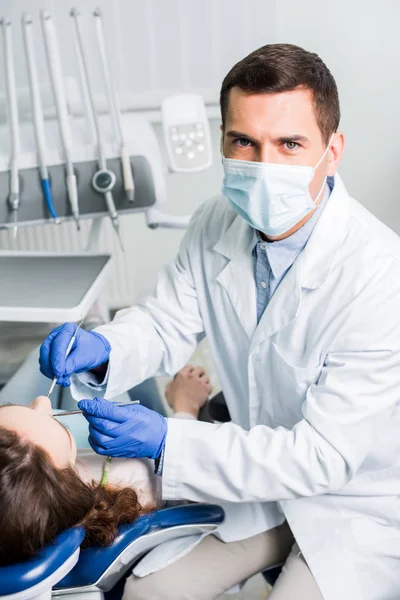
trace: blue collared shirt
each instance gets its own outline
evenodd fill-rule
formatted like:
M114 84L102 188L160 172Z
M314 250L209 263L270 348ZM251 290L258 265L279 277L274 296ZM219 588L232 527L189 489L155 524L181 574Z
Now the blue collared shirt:
M254 232L254 244L253 253L255 257L255 276L257 299L257 322L258 324L268 304L276 290L288 271L302 251L306 245L317 222L327 203L334 184L333 176L328 178L324 196L311 218L298 230L293 234L287 238L279 241L267 242L261 238L261 234L257 231Z

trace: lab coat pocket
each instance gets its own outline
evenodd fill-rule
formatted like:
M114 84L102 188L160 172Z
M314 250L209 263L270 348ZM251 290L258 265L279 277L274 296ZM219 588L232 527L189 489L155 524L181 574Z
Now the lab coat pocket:
M322 370L322 365L310 366L297 366L291 361L291 357L284 356L281 350L273 343L271 343L269 354L268 367L268 385L269 389L268 402L271 406L273 412L272 416L275 422L273 426L282 426L290 429L303 418L301 408L306 398L307 391L310 386L317 383Z

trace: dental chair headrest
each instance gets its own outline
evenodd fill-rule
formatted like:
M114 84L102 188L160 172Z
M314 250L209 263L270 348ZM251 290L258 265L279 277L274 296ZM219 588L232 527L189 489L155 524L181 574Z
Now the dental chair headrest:
M85 536L85 532L83 527L75 527L61 533L55 540L53 544L49 545L30 559L24 562L18 563L8 566L0 567L0 595L9 595L17 593L37 585L52 575L57 569L61 568L80 546Z

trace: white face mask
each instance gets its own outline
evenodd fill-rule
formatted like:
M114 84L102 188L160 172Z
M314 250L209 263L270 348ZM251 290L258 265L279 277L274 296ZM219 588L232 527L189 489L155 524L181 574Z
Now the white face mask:
M316 203L325 186L325 179L314 202L309 191L309 185L314 177L315 171L324 159L329 149L333 134L325 151L315 167L255 162L223 158L222 162L225 174L223 182L222 192L228 199L233 209L240 215L254 228L272 237L280 236L288 231L297 224L312 210L316 208Z

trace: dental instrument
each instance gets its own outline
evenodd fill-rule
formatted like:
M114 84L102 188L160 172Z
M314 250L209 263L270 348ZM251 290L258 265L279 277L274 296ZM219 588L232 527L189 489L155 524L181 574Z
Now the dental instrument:
M55 26L51 15L42 9L41 14L42 29L45 43L46 53L57 114L59 125L61 141L63 148L66 167L66 184L72 212L78 231L80 228L77 183L71 156L71 149L72 145L67 106L62 77L61 63L58 46Z
M68 411L67 411L56 414L53 415L54 418L63 417L72 415L81 414L83 413L83 411L79 409ZM140 400L135 400L133 401L127 401L119 403L115 403L116 406L123 406L133 404L140 404Z
M66 359L69 354L75 341L77 334L83 323L84 319L82 319L80 323L78 325L67 347L65 357ZM48 393L47 396L49 399L54 389L57 382L57 377L54 377Z
M35 134L38 156L39 169L43 194L50 214L55 224L59 224L60 221L53 203L51 185L49 178L46 159L46 146L44 128L44 119L38 81L39 81L36 60L32 28L32 18L25 13L22 16L22 28L25 52L28 69L28 76L32 106L34 130Z
M114 82L111 72L106 49L102 13L100 8L96 8L93 13L95 23L95 27L101 64L103 73L103 78L107 93L109 109L114 128L119 138L120 148L120 154L123 176L125 192L127 197L130 202L134 202L134 181L130 162L129 153L125 141L122 129L120 110Z
M9 208L13 214L14 227L13 228L13 237L16 238L18 229L18 212L20 203L18 163L19 155L19 135L18 108L15 79L14 61L12 43L12 26L10 20L3 18L1 22L3 31L5 71L5 83L7 103L7 109L9 122L11 146L10 157L10 193L8 199Z
M122 251L124 251L123 245L119 229L119 218L115 206L112 191L116 181L116 177L114 173L108 169L105 156L101 131L98 116L95 107L93 92L89 74L80 26L80 13L77 8L73 8L70 13L74 24L74 35L76 44L77 56L80 67L80 72L84 78L84 86L88 93L83 95L84 102L89 101L89 105L86 108L86 112L91 114L95 129L97 141L99 170L93 175L92 184L94 189L104 195L108 211L115 231L118 237Z

